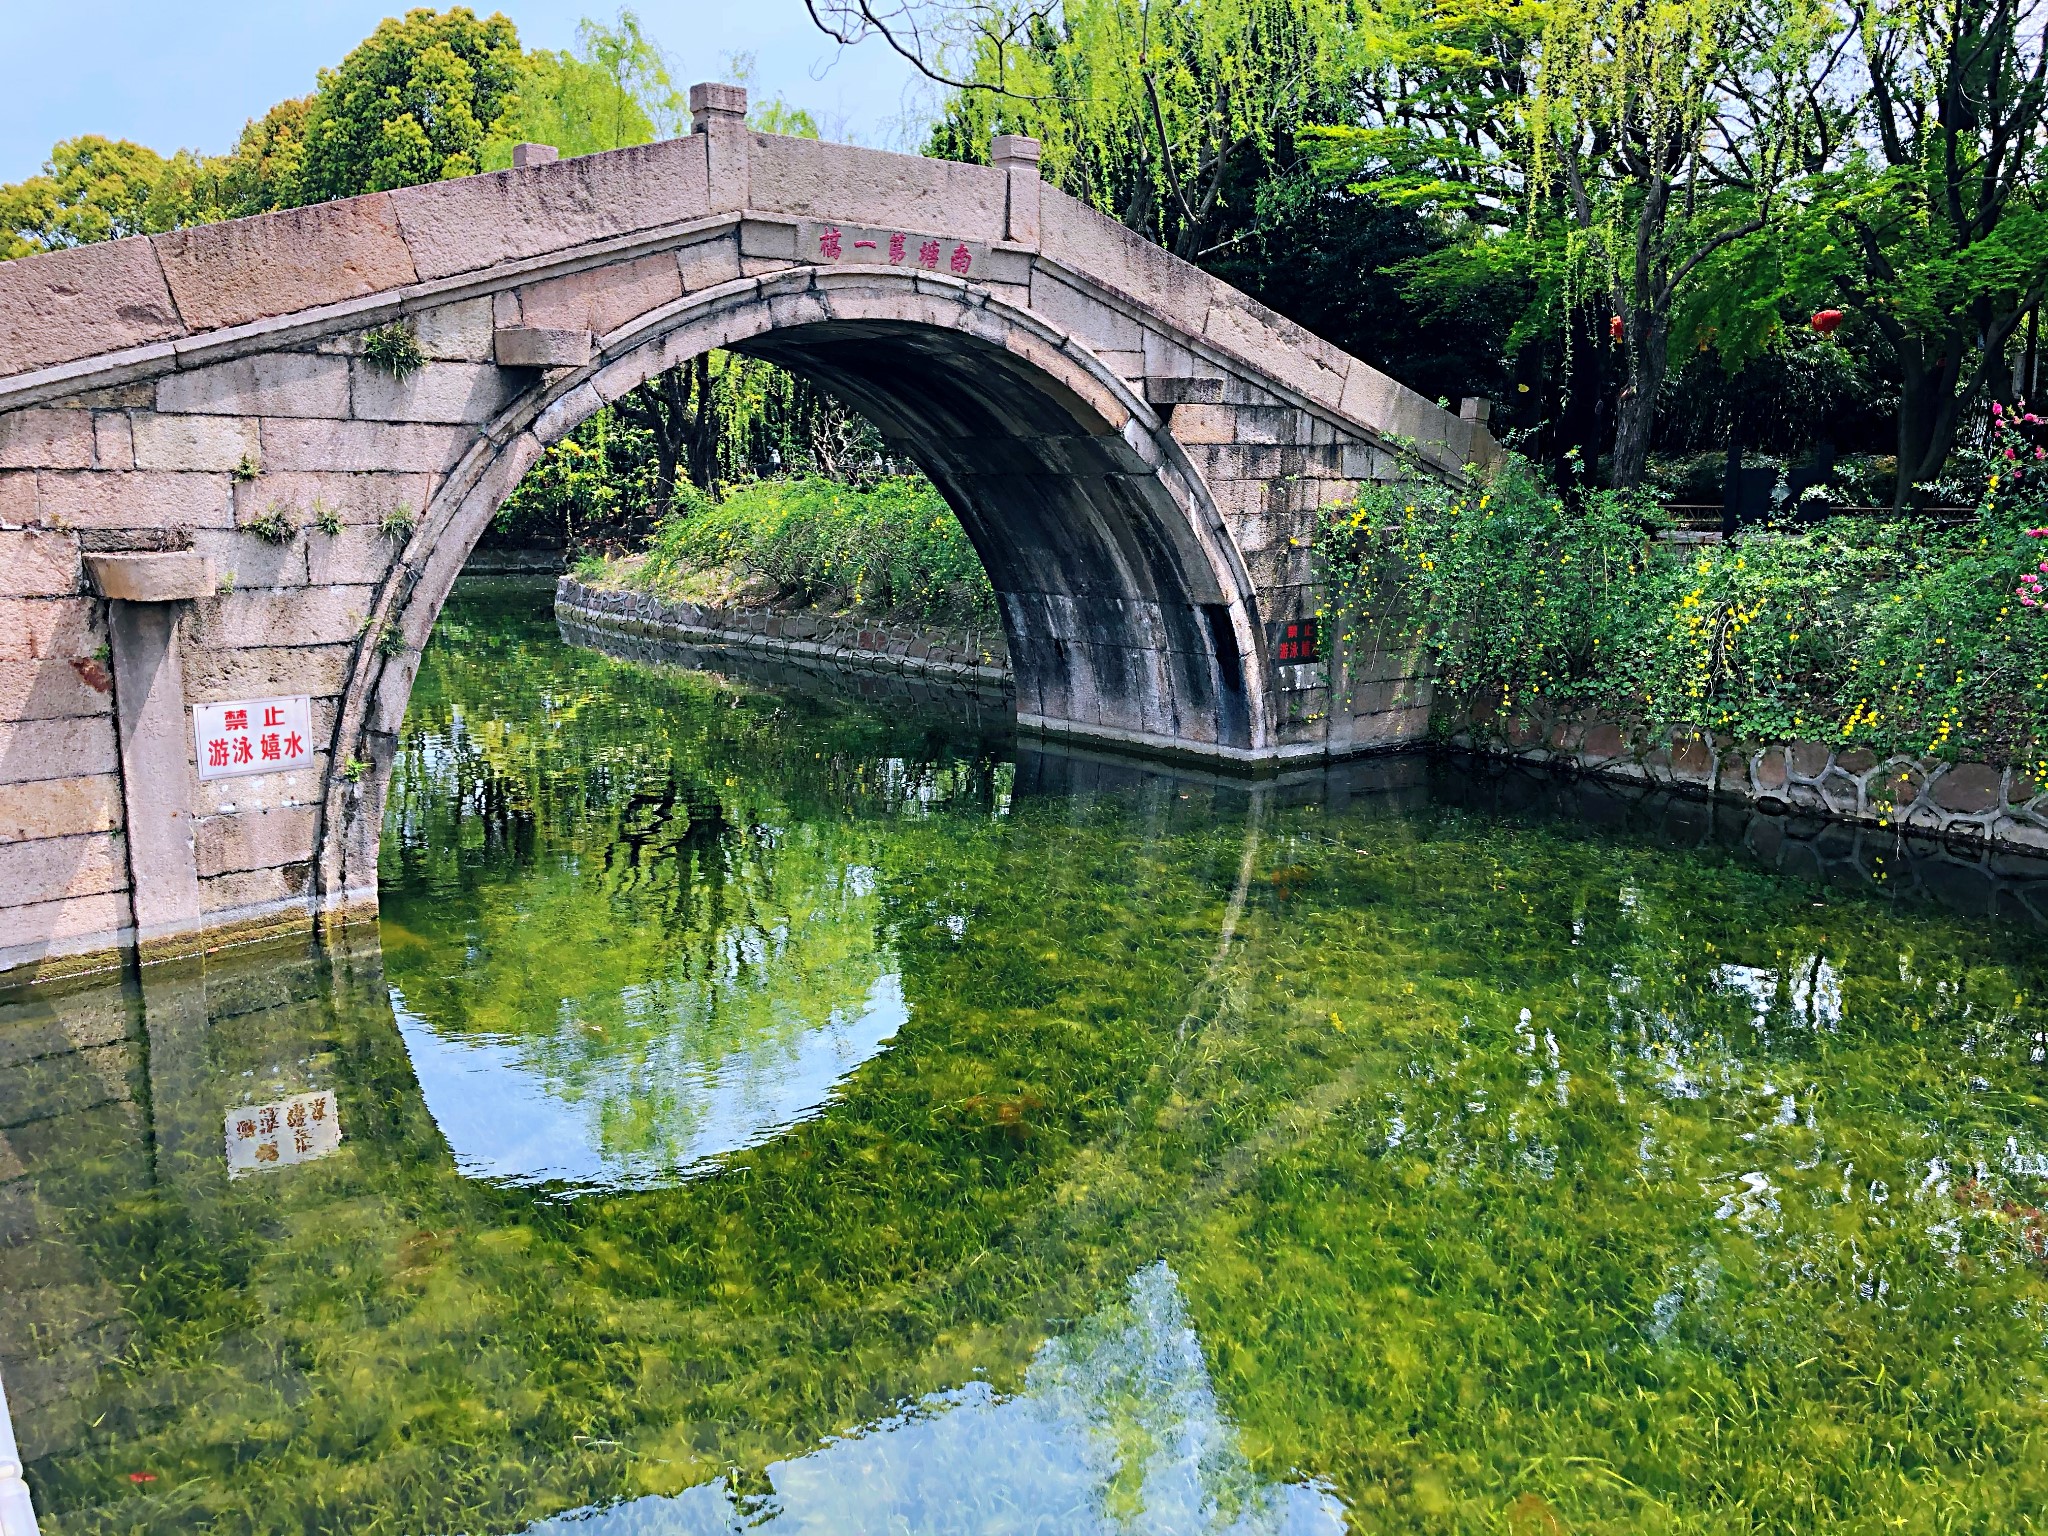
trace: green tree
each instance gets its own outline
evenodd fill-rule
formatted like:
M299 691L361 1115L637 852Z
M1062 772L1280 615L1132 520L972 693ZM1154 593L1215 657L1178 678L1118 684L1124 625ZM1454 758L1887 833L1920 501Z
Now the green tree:
M1795 288L1816 298L1846 299L1854 328L1869 325L1888 345L1899 387L1897 505L1904 508L1945 470L1966 410L1994 379L2022 317L2042 301L2048 277L2048 49L2042 45L2048 5L2041 0L1922 0L1910 5L1851 0L1860 111L1857 134L1841 163L1813 178L1790 274Z
M1057 12L972 13L961 36L965 69L951 76L944 27L917 18L914 6L886 15L870 4L812 5L813 15L836 36L884 35L935 78L958 84L932 134L930 152L949 158L985 161L992 132L1025 132L1043 141L1045 173L1055 184L1186 259L1216 249L1227 225L1248 222L1260 175L1274 164L1296 126L1331 115L1349 73L1357 35L1344 0L1074 0Z
M334 70L322 70L306 124L305 149L295 200L310 202L412 185L472 173L481 168L486 140L514 102L524 60L513 24L500 13L480 21L468 8L456 7L444 13L415 8L401 20L387 19Z
M199 158L183 150L169 159L130 141L87 135L58 143L40 175L0 188L0 257L13 257L100 241L161 232L212 216L212 185Z
M634 11L622 10L611 28L587 18L579 24L575 52L536 50L525 57L513 107L499 122L485 150L485 168L498 169L508 165L513 142L547 143L571 157L644 143L682 131L688 115L661 48L645 35Z
M1644 478L1660 390L1667 375L1672 316L1690 284L1718 251L1768 230L1783 207L1781 195L1830 109L1820 98L1830 58L1830 13L1803 0L1672 0L1648 7L1635 0L1559 0L1545 27L1528 123L1533 221L1558 219L1544 256L1556 265L1567 294L1600 294L1611 308L1611 342L1621 347L1622 381L1616 413L1611 483L1631 489Z
M315 99L310 95L286 100L271 107L263 116L247 123L232 154L211 164L218 170L223 216L240 217L304 202L300 192L308 123Z

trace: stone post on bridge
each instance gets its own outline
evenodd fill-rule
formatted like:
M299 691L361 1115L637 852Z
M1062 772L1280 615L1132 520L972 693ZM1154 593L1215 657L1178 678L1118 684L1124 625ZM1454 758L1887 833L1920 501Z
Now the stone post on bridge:
M1006 235L1011 243L1036 249L1040 242L1040 216L1042 200L1041 146L1038 140L1019 135L997 134L991 141L991 164L1007 176Z
M688 98L694 135L703 135L707 141L709 206L712 211L739 211L749 206L750 194L748 129L745 120L748 98L744 87L720 83L700 83L689 87Z

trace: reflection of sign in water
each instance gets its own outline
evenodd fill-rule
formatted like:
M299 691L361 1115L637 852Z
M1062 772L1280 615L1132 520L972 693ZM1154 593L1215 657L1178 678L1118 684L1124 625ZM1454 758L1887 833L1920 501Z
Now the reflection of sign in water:
M338 1148L342 1134L332 1091L299 1094L275 1103L244 1106L231 1110L226 1117L226 1155L231 1175L309 1161L332 1153Z
M283 697L193 706L196 756L201 780L306 767L312 761L313 745L309 700L304 697Z

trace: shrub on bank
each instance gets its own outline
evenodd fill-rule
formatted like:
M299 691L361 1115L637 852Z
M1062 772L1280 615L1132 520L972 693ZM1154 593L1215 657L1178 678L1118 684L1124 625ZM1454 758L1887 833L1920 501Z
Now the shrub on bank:
M1316 550L1328 621L1354 637L1364 622L1425 647L1453 700L1499 700L1492 717L1501 723L1538 700L1648 726L1724 733L1740 740L1816 739L1940 758L1981 757L2048 768L2048 602L2033 594L2048 565L2048 468L2027 438L2036 418L2000 418L1971 471L1981 494L1969 521L1843 519L1751 529L1726 544L1674 545L1649 536L1656 510L1644 499L1596 490L1570 503L1525 460L1513 459L1491 482L1466 494L1434 485L1374 486L1326 520Z
M677 509L657 527L638 566L619 573L621 580L658 594L678 595L692 576L721 572L764 584L780 599L816 605L859 607L870 612L931 622L995 623L995 596L978 556L953 513L929 481L920 476L896 476L863 488L817 477L756 481L740 485L719 502L679 487Z

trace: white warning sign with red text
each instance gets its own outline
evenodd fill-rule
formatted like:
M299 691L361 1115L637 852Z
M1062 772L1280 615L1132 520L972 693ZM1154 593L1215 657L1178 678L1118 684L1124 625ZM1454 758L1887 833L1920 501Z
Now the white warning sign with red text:
M200 779L205 780L238 775L284 771L310 765L314 754L308 697L282 697L193 706L195 742Z

